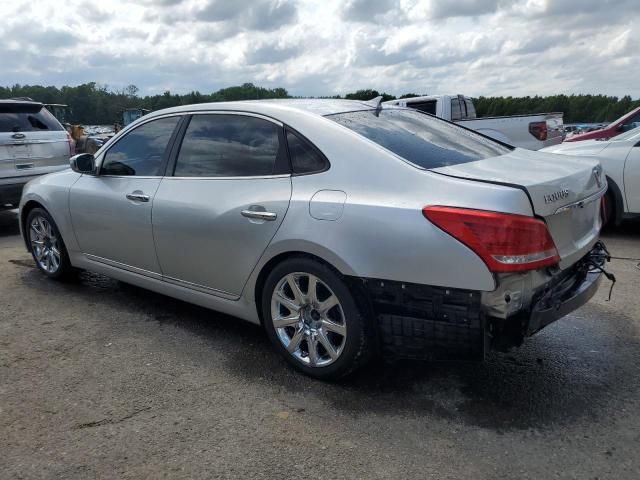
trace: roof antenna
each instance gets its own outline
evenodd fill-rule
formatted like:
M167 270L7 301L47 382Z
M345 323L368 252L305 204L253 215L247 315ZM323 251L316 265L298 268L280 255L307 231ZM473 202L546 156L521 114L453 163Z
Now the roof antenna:
M376 115L381 111L382 107L383 96L380 95L368 101L364 102L366 104L371 106L375 108L376 112Z

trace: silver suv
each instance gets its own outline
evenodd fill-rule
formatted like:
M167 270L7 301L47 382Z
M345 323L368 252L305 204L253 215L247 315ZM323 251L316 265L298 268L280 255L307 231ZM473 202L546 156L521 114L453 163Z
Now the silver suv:
M0 209L17 208L24 185L34 177L67 168L69 164L68 160L72 153L73 141L61 124L41 103L19 100L0 100Z

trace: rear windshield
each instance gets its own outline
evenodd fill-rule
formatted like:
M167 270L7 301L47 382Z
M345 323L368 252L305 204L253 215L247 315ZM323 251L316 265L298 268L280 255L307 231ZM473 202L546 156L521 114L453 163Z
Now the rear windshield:
M425 169L431 169L465 163L502 155L509 152L510 148L468 130L420 112L408 109L383 109L378 112L371 110L334 114L327 117L369 139L419 167Z
M0 108L0 132L18 132L41 131L56 131L63 130L62 126L46 108L42 107L38 109L30 108L19 109L14 107L9 111Z

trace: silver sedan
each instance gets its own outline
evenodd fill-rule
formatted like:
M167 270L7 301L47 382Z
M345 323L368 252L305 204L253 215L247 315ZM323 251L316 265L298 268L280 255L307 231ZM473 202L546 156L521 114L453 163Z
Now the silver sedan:
M607 187L598 160L551 155L514 148L418 111L368 102L333 100L283 100L190 105L154 112L128 126L93 155L85 154L71 158L71 169L39 178L26 185L19 208L23 238L41 272L54 279L66 278L83 268L263 325L275 347L293 367L318 378L337 378L353 371L375 355L418 358L481 358L489 348L508 349L590 299L597 288L606 251L599 241L600 199Z

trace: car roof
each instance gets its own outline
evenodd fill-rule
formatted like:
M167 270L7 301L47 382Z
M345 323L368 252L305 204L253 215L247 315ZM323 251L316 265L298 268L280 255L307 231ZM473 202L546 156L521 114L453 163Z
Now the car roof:
M170 113L177 113L191 111L214 110L245 111L277 116L277 114L286 111L298 111L323 116L354 111L373 110L374 106L363 101L339 99L267 99L265 100L258 100L204 103L187 105L160 110L153 112L145 117L162 115Z
M30 101L18 99L2 99L0 102L0 113L36 113L43 108L43 104L39 102Z

